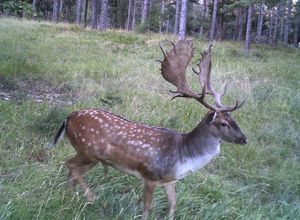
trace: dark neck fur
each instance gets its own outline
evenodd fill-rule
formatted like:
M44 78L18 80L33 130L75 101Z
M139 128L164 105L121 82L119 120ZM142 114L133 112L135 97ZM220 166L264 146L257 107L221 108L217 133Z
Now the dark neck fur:
M208 127L209 122L212 120L213 115L214 114L210 112L205 115L205 116L201 122L189 133L185 134L183 134L182 142L179 150L180 154L180 158L182 159L186 157L196 157L204 154L208 152L210 147L214 147L212 145L218 141L217 138L213 137L213 135L209 134Z

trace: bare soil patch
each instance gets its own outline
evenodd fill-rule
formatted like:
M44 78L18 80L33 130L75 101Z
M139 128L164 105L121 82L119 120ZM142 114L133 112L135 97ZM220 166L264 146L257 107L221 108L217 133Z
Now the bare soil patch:
M31 100L38 103L47 102L51 105L66 104L71 105L78 101L79 97L75 93L68 89L65 83L58 87L50 86L46 82L42 81L26 80L9 80L5 77L0 75L0 100L21 102L25 100Z

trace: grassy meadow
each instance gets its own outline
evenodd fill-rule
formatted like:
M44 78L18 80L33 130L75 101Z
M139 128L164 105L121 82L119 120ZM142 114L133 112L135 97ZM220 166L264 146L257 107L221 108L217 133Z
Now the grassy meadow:
M64 118L72 111L85 108L104 108L129 119L151 125L166 127L183 132L188 132L196 126L207 110L193 100L177 99L171 102L169 89L174 89L172 85L163 80L159 70L160 66L155 60L163 57L158 45L162 42L169 48L168 40L175 40L174 36L151 34L140 35L116 30L111 30L105 33L83 29L74 25L57 24L0 18L0 219L90 219L140 219L142 212L142 199L143 191L141 181L136 178L110 168L108 175L104 177L103 167L99 165L90 170L85 177L96 196L95 205L88 205L82 192L78 189L76 193L70 193L66 182L67 172L64 161L76 153L66 140L54 149L44 149L47 142L51 141ZM200 219L204 220L221 219L263 220L272 219L300 219L300 51L292 48L272 47L261 45L253 45L250 54L243 53L243 43L223 42L214 42L212 76L213 84L218 88L225 80L232 80L224 103L232 103L235 99L246 100L245 106L232 114L248 138L248 145L242 146L224 143L221 149L221 155L202 170L178 182L177 187L177 204L176 219ZM162 189L156 188L150 219L165 219L168 206L166 197ZM201 51L209 47L207 42L194 39L196 54L190 65L195 67ZM188 79L194 90L200 91L196 75L188 68Z

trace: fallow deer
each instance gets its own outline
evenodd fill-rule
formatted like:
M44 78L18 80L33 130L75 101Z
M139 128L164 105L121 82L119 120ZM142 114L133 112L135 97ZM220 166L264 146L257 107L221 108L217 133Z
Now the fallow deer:
M144 207L142 219L147 219L152 200L154 190L156 186L163 186L169 202L169 217L173 218L176 204L175 185L179 180L203 167L216 156L220 153L220 140L238 144L246 144L246 138L237 124L230 115L231 112L241 107L243 103L232 106L225 106L221 104L221 96L226 92L226 85L223 93L217 93L211 84L211 46L201 54L202 58L199 64L199 81L202 86L202 93L194 93L187 84L186 75L186 70L194 52L192 42L185 40L181 40L174 44L171 52L167 52L161 47L164 57L161 63L161 73L164 79L176 86L177 90L172 92L176 94L173 98L180 97L193 98L206 107L209 111L197 126L190 133L181 133L164 128L155 127L133 122L102 109L92 109L82 110L71 113L63 123L53 141L52 146L58 143L65 133L78 154L66 162L69 172L69 184L71 189L80 184L89 202L93 202L94 195L81 176L100 161L105 167L109 165L126 172L139 178L143 181L144 189ZM212 95L214 99L214 104L210 104L204 100L206 95Z

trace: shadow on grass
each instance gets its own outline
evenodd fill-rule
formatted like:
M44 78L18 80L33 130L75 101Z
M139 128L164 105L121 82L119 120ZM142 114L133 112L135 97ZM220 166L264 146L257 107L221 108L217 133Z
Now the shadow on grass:
M44 114L39 115L32 120L34 120L31 127L32 131L42 136L54 136L57 131L59 127L63 121L68 115L70 113L69 110L63 107L56 107L52 109L51 109L49 113L46 115L42 115Z

